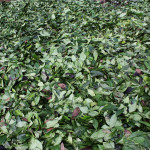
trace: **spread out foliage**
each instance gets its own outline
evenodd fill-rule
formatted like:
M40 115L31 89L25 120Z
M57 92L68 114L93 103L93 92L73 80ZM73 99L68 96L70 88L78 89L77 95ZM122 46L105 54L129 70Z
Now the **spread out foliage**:
M9 149L14 147L18 150L88 150L148 150L150 146L150 61L150 2L145 0L130 1L126 4L113 5L109 3L102 4L89 0L33 0L19 1L20 0L7 3L0 3L0 144Z

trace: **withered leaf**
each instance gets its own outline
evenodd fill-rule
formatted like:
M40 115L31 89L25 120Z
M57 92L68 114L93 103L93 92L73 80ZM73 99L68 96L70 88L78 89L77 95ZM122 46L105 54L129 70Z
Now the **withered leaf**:
M88 147L80 149L81 150L92 150L92 147Z
M131 135L131 132L130 131L126 129L124 132L126 138L127 137Z
M28 122L28 119L24 117L22 117L22 120Z
M50 128L46 129L47 131L48 132L54 129L55 128Z
M61 146L61 150L66 150L62 141Z
M60 88L65 89L66 87L67 86L63 83L58 83L59 87L62 87Z
M49 98L45 98L48 100L52 99L52 96L47 97Z
M136 72L135 70L134 76L138 76L142 74L142 73L141 69L136 69Z
M5 100L8 101L10 100L10 97L9 97Z
M142 72L141 69L136 69L136 71L139 75L143 73Z
M76 115L77 117L80 112L80 108L78 107L76 107L72 114L72 119L75 119Z

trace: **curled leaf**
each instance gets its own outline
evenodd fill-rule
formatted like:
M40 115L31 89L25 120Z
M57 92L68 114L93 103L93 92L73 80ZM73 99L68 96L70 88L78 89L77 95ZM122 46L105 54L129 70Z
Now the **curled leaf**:
M80 108L78 107L76 107L72 114L72 119L75 119L76 115L77 117L80 112Z

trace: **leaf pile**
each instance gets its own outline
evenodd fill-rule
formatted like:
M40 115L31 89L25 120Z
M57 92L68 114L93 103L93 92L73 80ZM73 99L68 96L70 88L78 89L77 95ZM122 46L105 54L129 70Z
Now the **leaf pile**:
M150 148L150 89L150 5L149 1L143 0L130 1L127 5L114 5L107 3L101 5L98 1L84 0L55 0L47 1L35 0L19 1L19 0L4 4L0 4L0 106L0 144L9 149L14 147L18 150L103 150L111 149L112 150L144 150Z

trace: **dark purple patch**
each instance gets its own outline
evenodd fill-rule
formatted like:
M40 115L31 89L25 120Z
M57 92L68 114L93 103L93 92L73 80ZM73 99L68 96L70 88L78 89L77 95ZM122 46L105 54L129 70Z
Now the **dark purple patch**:
M128 87L124 92L124 94L130 94L134 89L130 87Z
M0 149L1 150L8 150L3 146L1 144ZM10 149L13 150L17 150L14 148Z
M140 78L139 80L139 84L142 84L143 82L143 78Z
M46 72L43 72L41 73L47 75Z
M4 146L0 146L0 150L6 150L8 149L4 149L6 148Z
M29 79L25 76L23 76L22 81L28 80Z
M75 76L75 75L70 73L66 73L67 76L71 78L74 78Z
M9 80L13 80L13 78L11 77L9 77Z
M139 76L140 74L136 72L135 71L134 76Z

